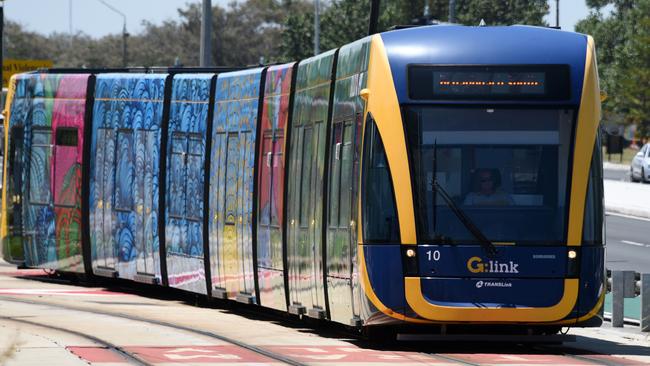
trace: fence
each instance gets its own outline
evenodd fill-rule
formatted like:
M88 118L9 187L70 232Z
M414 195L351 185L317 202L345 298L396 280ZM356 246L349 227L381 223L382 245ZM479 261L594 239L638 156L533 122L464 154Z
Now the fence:
M625 323L639 325L642 332L650 332L650 273L639 274L633 271L608 271L608 291L611 291L611 314L605 314L605 316L610 315L613 327L623 327ZM630 317L626 317L625 310L626 312L625 301L626 297L628 299L638 299L640 304L638 320Z

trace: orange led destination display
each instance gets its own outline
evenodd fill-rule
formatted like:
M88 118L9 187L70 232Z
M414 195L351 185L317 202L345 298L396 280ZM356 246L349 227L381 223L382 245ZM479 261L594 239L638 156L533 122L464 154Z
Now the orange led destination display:
M544 95L545 91L545 72L490 72L468 71L433 71L433 94L470 95L507 95L511 94L530 95Z
M546 100L565 100L570 98L570 88L569 69L567 65L489 65L481 66L447 65L442 66L432 65L411 65L409 69L409 95L411 99L432 100Z

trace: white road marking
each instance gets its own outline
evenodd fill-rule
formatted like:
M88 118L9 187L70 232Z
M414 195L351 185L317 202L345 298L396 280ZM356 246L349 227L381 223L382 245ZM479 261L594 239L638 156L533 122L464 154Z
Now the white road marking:
M646 221L650 222L650 218L647 218L634 216L622 214L611 212L607 211L609 212L606 212L606 216L616 216L631 219L642 221Z
M650 247L650 245L649 245L642 243L631 241L625 240L621 240L621 243L637 246L642 247Z

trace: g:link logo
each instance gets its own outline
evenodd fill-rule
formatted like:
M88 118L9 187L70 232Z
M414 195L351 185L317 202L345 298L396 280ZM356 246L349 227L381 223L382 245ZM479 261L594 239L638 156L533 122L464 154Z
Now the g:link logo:
M495 261L490 260L483 264L483 259L475 256L468 260L467 265L468 270L472 273L506 273L515 274L519 273L518 268L518 264L511 261L507 263L502 263Z

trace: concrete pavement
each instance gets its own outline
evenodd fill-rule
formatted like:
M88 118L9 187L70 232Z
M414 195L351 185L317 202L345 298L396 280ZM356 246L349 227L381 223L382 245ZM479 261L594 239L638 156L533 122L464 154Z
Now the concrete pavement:
M604 194L605 208L607 212L650 219L650 184L634 183L627 181L608 179L604 179ZM606 174L612 177L621 177L625 176L629 177L629 166L620 164L604 163L603 167ZM650 228L647 235L650 236Z
M240 310L234 304L230 310L199 307L179 301L172 296L160 299L124 292L122 288L82 287L61 283L43 282L36 276L43 271L17 270L9 265L0 265L0 365L74 365L87 364L104 366L138 364L167 366L194 365L276 365L284 363L263 357L208 335L217 334L287 357L301 365L325 366L344 365L348 366L421 365L451 366L458 365L496 366L569 365L650 365L650 343L645 334L607 328L571 329L569 333L577 335L577 342L558 346L531 346L488 344L473 342L389 344L378 346L326 328L318 330ZM115 349L134 355L140 362L123 358ZM182 329L163 325L158 322L184 327ZM128 319L124 317L137 317L143 320Z

